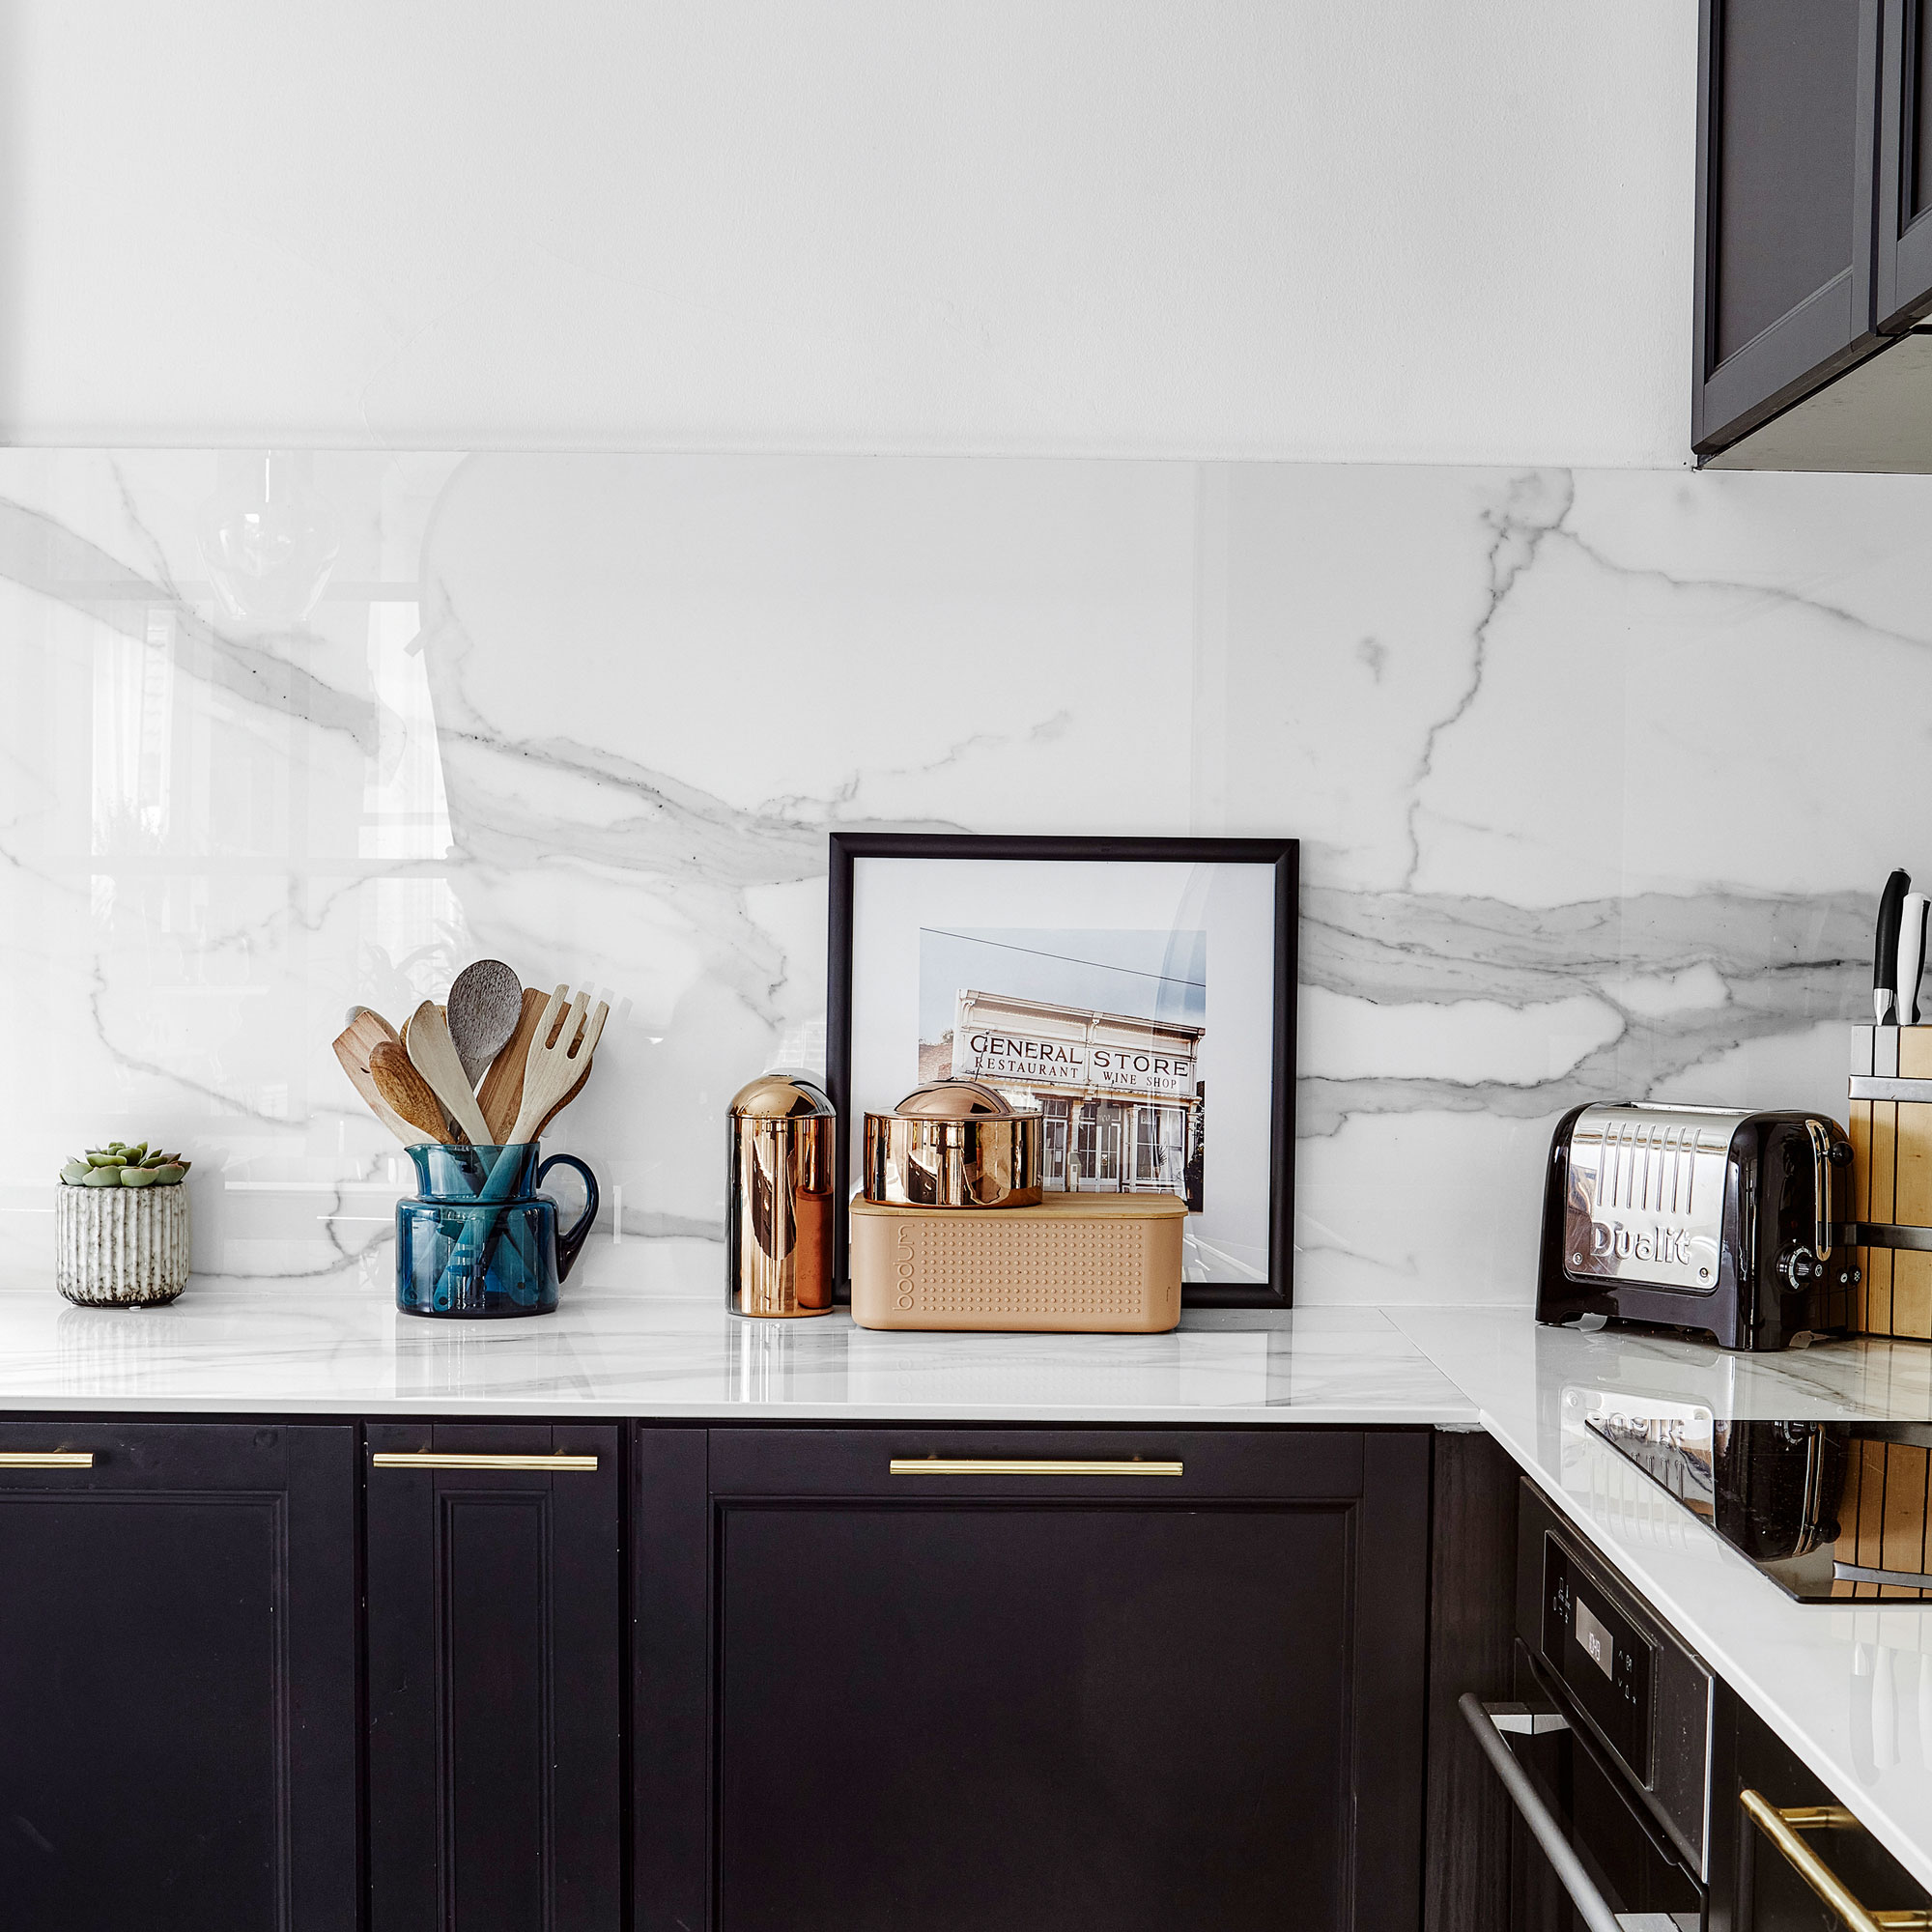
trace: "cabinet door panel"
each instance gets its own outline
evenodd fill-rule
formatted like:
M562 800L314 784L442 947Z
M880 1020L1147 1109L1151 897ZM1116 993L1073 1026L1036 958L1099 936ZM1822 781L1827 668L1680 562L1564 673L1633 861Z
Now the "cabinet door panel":
M710 1435L712 1762L689 1743L672 1752L686 1778L708 1777L716 1797L716 1921L726 1932L1009 1924L1112 1932L1207 1922L1224 1928L1410 1923L1418 1914L1429 1443L1425 1433L737 1430ZM1001 1474L892 1477L894 1458L1125 1459L1180 1462L1181 1477ZM640 1573L658 1545L694 1572L690 1505L640 1495ZM688 1660L700 1651L690 1598L666 1607L662 1637ZM639 1618L639 1690L653 1687ZM653 1704L639 1695L639 1758ZM658 1923L640 1891L639 1926Z
M0 1883L7 1920L32 1926L352 1929L357 1920L354 1428L31 1422L0 1425L0 1449L90 1451L92 1469L0 1470Z
M367 1504L371 1921L377 1932L515 1932L616 1927L621 1910L618 1432L614 1427L382 1424L368 1428L370 1451L596 1455L595 1471L369 1468Z
M1932 309L1932 22L1924 0L1884 0L1884 41L1876 264L1876 305L1881 328L1902 331Z
M1881 0L1702 0L1700 25L1694 443L1701 454L1719 450L1810 389L1884 346L1874 328L1875 148L1879 119Z

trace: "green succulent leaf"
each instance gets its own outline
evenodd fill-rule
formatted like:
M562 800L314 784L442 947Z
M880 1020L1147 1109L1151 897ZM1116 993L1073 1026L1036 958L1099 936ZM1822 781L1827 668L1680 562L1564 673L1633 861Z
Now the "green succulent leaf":
M107 1187L121 1185L123 1177L123 1168L118 1165L92 1165L81 1185L95 1187Z
M121 1184L130 1188L142 1188L154 1185L158 1179L158 1170L149 1170L141 1167L129 1165L121 1169Z
M170 1162L156 1167L143 1168L142 1172L144 1179L143 1184L151 1183L165 1186L180 1184L185 1177L185 1167L182 1163Z
M60 1171L61 1179L64 1183L73 1185L82 1184L93 1170L85 1159L74 1159L66 1163Z

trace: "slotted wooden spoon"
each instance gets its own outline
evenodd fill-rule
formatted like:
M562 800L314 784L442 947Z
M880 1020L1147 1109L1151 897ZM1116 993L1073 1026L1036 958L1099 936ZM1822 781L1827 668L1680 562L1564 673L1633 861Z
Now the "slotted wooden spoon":
M608 1013L608 1005L601 1002L586 1022L587 991L571 997L566 986L555 987L538 1024L527 1058L519 1112L506 1145L524 1144L538 1137L543 1126L555 1116L581 1087L588 1073L595 1046Z

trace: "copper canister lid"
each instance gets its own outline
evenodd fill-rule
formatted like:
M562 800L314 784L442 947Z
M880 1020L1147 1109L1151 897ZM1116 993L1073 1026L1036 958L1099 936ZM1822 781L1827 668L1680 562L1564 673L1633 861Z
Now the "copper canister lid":
M835 1111L829 1099L817 1083L801 1073L777 1070L764 1073L742 1088L729 1103L728 1114L735 1119L768 1120L806 1119L832 1116Z
M891 1206L970 1208L1035 1206L1041 1200L1043 1123L1040 1112L1017 1109L995 1088L969 1080L940 1080L915 1089L891 1114L867 1114L862 1182L867 1200Z

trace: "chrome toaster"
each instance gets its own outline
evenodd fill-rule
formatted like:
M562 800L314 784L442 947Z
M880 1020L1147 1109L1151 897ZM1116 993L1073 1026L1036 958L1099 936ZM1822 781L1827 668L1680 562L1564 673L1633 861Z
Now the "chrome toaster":
M1847 1332L1859 1268L1839 1224L1850 1220L1852 1147L1839 1125L1822 1115L1699 1108L1661 1104L1594 1104L1574 1109L1557 1123L1546 1179L1536 1319L1550 1324L1589 1317L1709 1333L1723 1349L1779 1350L1799 1339Z

